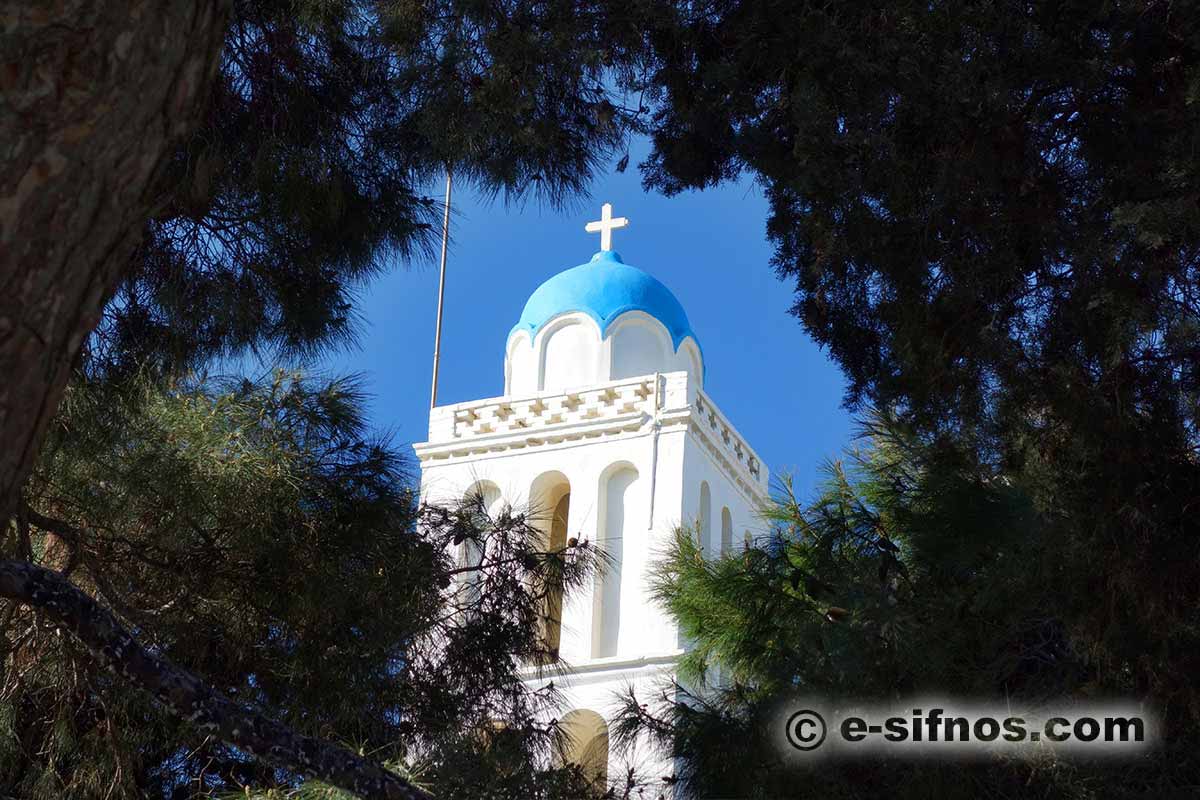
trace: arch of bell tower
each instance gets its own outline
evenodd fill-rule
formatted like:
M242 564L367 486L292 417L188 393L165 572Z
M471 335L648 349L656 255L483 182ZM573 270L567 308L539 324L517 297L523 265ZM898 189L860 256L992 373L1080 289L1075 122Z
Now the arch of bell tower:
M579 387L657 372L686 372L702 386L703 362L699 347L690 335L675 348L670 334L662 323L643 311L633 310L623 313L603 332L590 316L582 312L567 312L551 320L531 339L528 330L517 330L510 337L505 351L504 370L506 396L518 397Z
M567 476L557 469L540 474L532 481L529 492L526 511L532 524L541 532L541 548L553 552L562 551L567 545L571 495L571 485ZM554 585L548 586L539 623L549 662L558 661L561 643L563 588L561 581Z

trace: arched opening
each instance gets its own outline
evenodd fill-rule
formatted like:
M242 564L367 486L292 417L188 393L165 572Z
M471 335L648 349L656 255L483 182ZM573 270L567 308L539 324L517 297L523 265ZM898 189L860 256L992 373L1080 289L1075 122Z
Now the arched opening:
M545 391L557 391L593 383L597 380L597 355L600 347L597 328L585 319L570 319L556 323L547 329L542 347L540 388Z
M530 494L530 520L541 533L540 546L549 552L560 553L566 548L571 493L569 480L561 472L549 472L541 475L532 482ZM563 586L561 570L555 571L554 562L550 563L543 588L542 612L539 624L548 662L557 661L561 639Z
M528 333L519 330L510 340L505 361L505 394L511 396L523 396L535 393L538 388L537 361L536 354Z
M731 513L726 505L722 510L720 555L724 556L728 555L731 549L733 536L733 525Z
M601 478L599 495L601 502L598 516L599 546L605 555L605 561L598 573L593 603L592 658L603 658L617 655L620 632L622 596L622 571L625 540L635 530L635 520L639 518L636 508L638 498L634 489L638 476L636 469L626 463L608 469Z
M479 601L483 577L480 570L476 569L483 564L485 552L483 543L476 538L467 538L461 542L456 558L459 568L465 570L459 575L460 586L463 591L462 602L468 607L473 606ZM473 517L472 527L482 527L486 525L483 517L494 520L500 512L503 501L498 486L489 481L478 481L468 489L463 498L463 511Z
M602 716L594 711L583 709L569 711L562 719L560 723L564 741L560 753L561 763L578 765L598 789L604 789L607 783L609 741L607 726Z
M611 359L610 379L614 380L645 375L670 369L666 353L670 343L669 335L660 322L641 312L626 312L620 321L610 329L609 336Z
M711 511L712 507L710 487L706 481L702 481L700 487L700 497L697 518L697 544L702 549L708 548L711 543Z
M688 382L694 382L699 388L703 388L703 366L698 347L690 336L679 344L674 359L674 369L687 371L690 377Z

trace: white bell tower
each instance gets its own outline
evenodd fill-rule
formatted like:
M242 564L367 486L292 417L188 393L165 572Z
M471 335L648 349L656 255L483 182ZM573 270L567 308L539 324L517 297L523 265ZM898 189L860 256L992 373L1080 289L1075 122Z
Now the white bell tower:
M568 757L612 781L620 781L628 767L608 751L607 726L616 709L615 695L631 683L647 698L672 675L683 644L673 621L650 597L646 571L680 524L695 524L707 554L727 552L761 527L755 510L767 495L768 469L702 388L706 379L700 346L680 302L659 280L624 262L611 248L611 232L628 224L605 204L602 219L587 228L602 233L602 248L589 262L554 275L532 293L505 346L504 395L432 409L427 441L414 446L422 471L422 496L442 503L478 492L493 502L555 510L549 533L552 547L571 537L589 541L607 552L612 565L589 589L567 597L556 636L564 674L552 676L570 702L562 717L574 744ZM670 761L635 765L639 772L671 774Z

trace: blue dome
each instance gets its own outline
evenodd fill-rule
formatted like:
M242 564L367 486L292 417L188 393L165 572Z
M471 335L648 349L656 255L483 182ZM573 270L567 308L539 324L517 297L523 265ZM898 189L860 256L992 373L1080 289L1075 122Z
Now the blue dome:
M641 311L660 321L670 333L676 350L688 335L699 344L681 304L666 286L646 272L624 263L615 251L603 251L595 254L589 263L568 269L550 278L535 290L527 302L520 318L510 334L526 329L532 339L545 324L559 315L570 312L583 312L596 321L603 339L609 325L625 312L633 310Z

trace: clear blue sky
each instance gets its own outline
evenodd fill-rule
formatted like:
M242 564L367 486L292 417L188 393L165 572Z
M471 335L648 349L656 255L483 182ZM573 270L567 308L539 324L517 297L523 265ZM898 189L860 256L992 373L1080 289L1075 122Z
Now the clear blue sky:
M853 422L840 405L844 384L841 374L787 312L792 300L791 288L778 280L770 266L771 249L765 239L766 203L759 188L749 182L669 198L643 191L635 165L625 173L601 176L592 187L592 196L563 211L485 201L467 191L456 192L443 325L439 405L499 395L503 390L503 355L506 338L532 291L552 274L587 261L599 247L598 235L584 233L585 222L598 218L601 202L612 202L615 215L629 217L630 227L614 232L613 246L625 262L652 273L676 294L702 344L706 365L705 389L776 474L781 470L794 474L798 489L811 487L822 459L836 455L852 440ZM335 373L361 372L372 395L370 413L375 426L392 431L400 443L422 442L426 435L437 287L437 263L431 261L393 270L364 289L357 309L362 318L358 347L327 357L322 368Z

